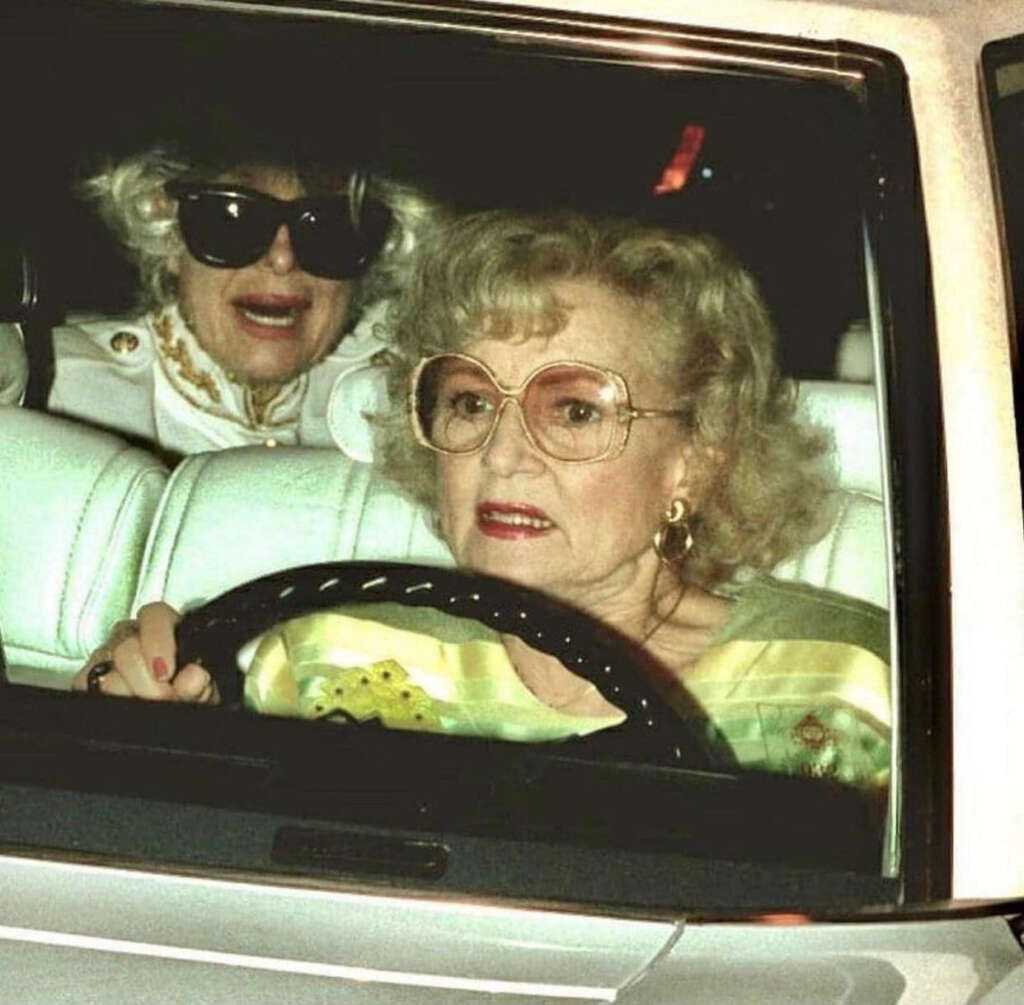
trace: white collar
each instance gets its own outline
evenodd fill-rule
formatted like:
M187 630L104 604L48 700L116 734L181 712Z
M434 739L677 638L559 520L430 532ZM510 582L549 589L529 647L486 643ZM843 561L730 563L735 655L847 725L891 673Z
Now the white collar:
M294 426L298 421L309 377L305 372L281 387L273 397L265 401L250 387L240 383L209 356L184 321L176 304L147 316L147 321L153 332L157 357L164 375L176 392L198 410L240 425L246 429L262 432Z

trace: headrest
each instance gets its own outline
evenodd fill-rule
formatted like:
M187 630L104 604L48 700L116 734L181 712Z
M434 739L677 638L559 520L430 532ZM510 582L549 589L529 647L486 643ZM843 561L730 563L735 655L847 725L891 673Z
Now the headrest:
M857 384L805 381L800 386L799 405L801 414L809 420L828 429L833 435L839 482L836 518L828 533L819 541L786 560L772 571L778 578L803 582L860 598L882 607L889 605L889 583L885 513L883 504L880 432L874 387L868 384Z
M837 463L841 487L846 490L865 493L879 499L882 495L880 429L874 385L817 381L802 381L799 386L799 412L807 419L830 430L834 437Z

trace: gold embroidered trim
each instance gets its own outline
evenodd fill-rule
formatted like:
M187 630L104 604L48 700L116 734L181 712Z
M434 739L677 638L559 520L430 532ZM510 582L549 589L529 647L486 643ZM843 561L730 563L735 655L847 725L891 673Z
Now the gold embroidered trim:
M282 389L281 385L261 385L245 389L245 403L250 419L254 425L263 426L271 425L273 413L279 403L275 400L280 396Z
M210 374L199 371L195 366L182 338L174 339L171 330L171 319L166 315L162 315L154 321L154 328L158 337L160 351L171 362L177 364L179 376L184 380L207 394L209 398L217 404L221 403L221 395Z

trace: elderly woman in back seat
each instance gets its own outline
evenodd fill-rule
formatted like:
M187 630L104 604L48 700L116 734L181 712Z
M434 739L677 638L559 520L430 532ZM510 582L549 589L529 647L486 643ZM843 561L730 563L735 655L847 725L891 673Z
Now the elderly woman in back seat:
M242 445L336 445L356 459L370 460L371 437L361 415L382 384L367 372L388 348L374 332L384 301L399 289L411 248L432 216L428 202L401 186L341 163L294 163L286 142L244 151L222 142L184 156L156 148L128 157L88 180L83 188L139 267L143 313L135 317L77 321L54 332L55 373L48 409L123 433L175 455Z
M644 648L661 674L676 683L681 710L695 697L745 764L874 786L887 778L890 722L887 623L883 611L852 598L768 578L772 566L821 535L829 523L832 478L827 437L795 419L794 389L777 374L770 318L753 281L715 240L622 222L490 212L463 219L426 249L397 310L395 340L407 365L392 370L394 412L381 427L387 471L419 502L431 508L460 569L507 578L559 598L611 625ZM333 712L403 727L546 740L613 728L625 718L608 695L518 639L480 628L476 638L502 650L483 670L467 652L444 666L420 666L407 636L419 628L350 608L298 618L266 633L249 668L245 691L251 707L297 715L319 714L304 697L324 689L323 646L282 669L281 660L298 638L344 639L364 652L366 666L388 658L389 644L412 656L397 669L418 716L395 711L380 680L380 708L336 706ZM155 699L216 701L207 672L194 663L175 672L174 610L158 603L141 610L138 625L95 655L75 679L76 688ZM264 686L283 671L296 697L283 703Z

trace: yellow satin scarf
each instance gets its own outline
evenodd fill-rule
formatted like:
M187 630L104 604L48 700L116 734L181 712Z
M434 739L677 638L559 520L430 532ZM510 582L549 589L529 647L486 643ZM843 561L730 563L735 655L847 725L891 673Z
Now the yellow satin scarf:
M498 635L469 622L478 637L444 642L431 635L340 612L327 610L284 622L262 636L246 673L244 693L247 706L264 713L311 718L346 718L361 722L376 718L389 727L533 742L563 739L616 725L626 719L623 713L602 717L565 714L539 701L520 680ZM443 619L434 611L426 614Z
M498 634L475 623L422 608L415 616L404 613L405 627L388 624L388 605L379 605L372 617L340 611L319 612L282 623L261 637L246 671L245 702L253 710L276 715L366 721L374 719L389 727L533 742L557 740L619 725L626 715L584 716L563 713L539 701L520 679ZM877 785L887 781L891 724L887 664L872 652L849 643L797 639L782 641L731 640L712 646L682 678L681 687L698 700L732 746L741 764L788 773L832 778L846 783Z

